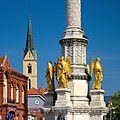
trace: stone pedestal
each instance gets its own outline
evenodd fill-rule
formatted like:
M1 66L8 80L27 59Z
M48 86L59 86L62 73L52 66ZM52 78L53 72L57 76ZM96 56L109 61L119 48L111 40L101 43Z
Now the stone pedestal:
M52 107L52 111L54 112L55 116L55 120L58 120L59 117L62 116L66 119L64 120L72 120L72 116L71 112L70 112L72 108L72 104L70 100L70 96L71 90L69 89L64 88L60 88L55 90L57 95L57 99L55 103L55 106Z
M91 107L90 116L90 120L103 120L104 115L107 113L107 109L104 101L104 90L91 90L91 96L90 109Z
M50 107L54 106L55 102L55 93L50 91L46 92L44 92L45 98L45 102L43 106L43 107L48 108L52 108Z
M55 90L57 95L57 99L55 103L55 107L72 107L72 104L70 100L70 96L71 90L70 89L62 88L61 89L57 89Z
M104 90L91 90L90 94L91 92L91 98L90 107L95 108L93 107L97 108L96 107L98 108L101 107L105 107L106 106L104 100Z
M71 95L72 106L76 108L77 107L88 107L89 105L88 106L89 102L89 101L87 97L88 93L88 81L86 80L81 80L77 79L79 80L76 79L76 80L69 81L69 88L72 90Z
M52 113L52 106L56 105L55 104L55 93L50 91L44 93L45 97L45 102L43 106L44 107L41 111L41 112L44 116L46 120L55 120L55 115L53 111Z

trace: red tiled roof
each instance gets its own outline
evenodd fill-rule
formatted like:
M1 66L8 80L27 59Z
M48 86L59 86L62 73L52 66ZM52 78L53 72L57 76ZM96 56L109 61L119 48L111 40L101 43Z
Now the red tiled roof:
M40 86L39 90L41 94L42 92L42 94L46 91L45 88L42 86Z
M28 95L40 95L40 94L39 90L35 89L36 88L32 88L28 90Z
M28 95L42 95L40 96L44 97L44 94L45 90L43 86L41 86L39 90L38 90L34 88L32 88L28 90Z

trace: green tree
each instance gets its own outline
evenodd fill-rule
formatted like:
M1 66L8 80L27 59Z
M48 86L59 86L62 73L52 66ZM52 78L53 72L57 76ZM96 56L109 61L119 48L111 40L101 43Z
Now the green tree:
M107 120L120 120L120 91L118 91L112 96L111 101L108 102L107 106L109 109L109 111L107 115Z
M117 91L112 98L112 102L114 109L115 107L114 112L114 120L120 120L120 91Z

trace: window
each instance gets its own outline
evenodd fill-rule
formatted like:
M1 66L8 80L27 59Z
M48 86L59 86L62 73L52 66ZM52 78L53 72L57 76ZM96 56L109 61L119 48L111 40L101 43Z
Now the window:
M39 105L39 100L35 100L35 104L38 105Z
M16 120L19 120L19 115L17 115L16 118Z
M22 88L22 103L24 104L25 95L25 91L23 86Z
M4 73L4 75L3 88L3 103L7 103L7 77Z
M22 120L25 120L25 116L22 116Z
M11 83L11 100L13 100L13 83Z
M28 73L32 73L32 66L29 62L28 67Z
M31 80L29 78L29 86L28 84L30 90L31 88Z
M16 90L16 102L19 103L19 87L17 83Z

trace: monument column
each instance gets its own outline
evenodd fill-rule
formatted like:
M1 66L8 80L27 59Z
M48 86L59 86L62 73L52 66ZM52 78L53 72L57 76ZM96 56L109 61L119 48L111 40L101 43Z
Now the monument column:
M71 78L69 81L69 89L71 89L71 99L73 107L89 106L88 105L88 97L87 99L88 93L88 82L89 84L88 76L86 73L86 45L88 42L88 40L83 31L81 27L81 0L66 0L66 21L67 25L66 26L66 30L64 31L62 39L61 38L60 42L62 49L62 54L66 59L67 55L70 59L71 65Z
M80 27L81 25L81 8L80 4L81 6L81 1L79 0L67 0L66 3L66 19L67 27L73 26Z

